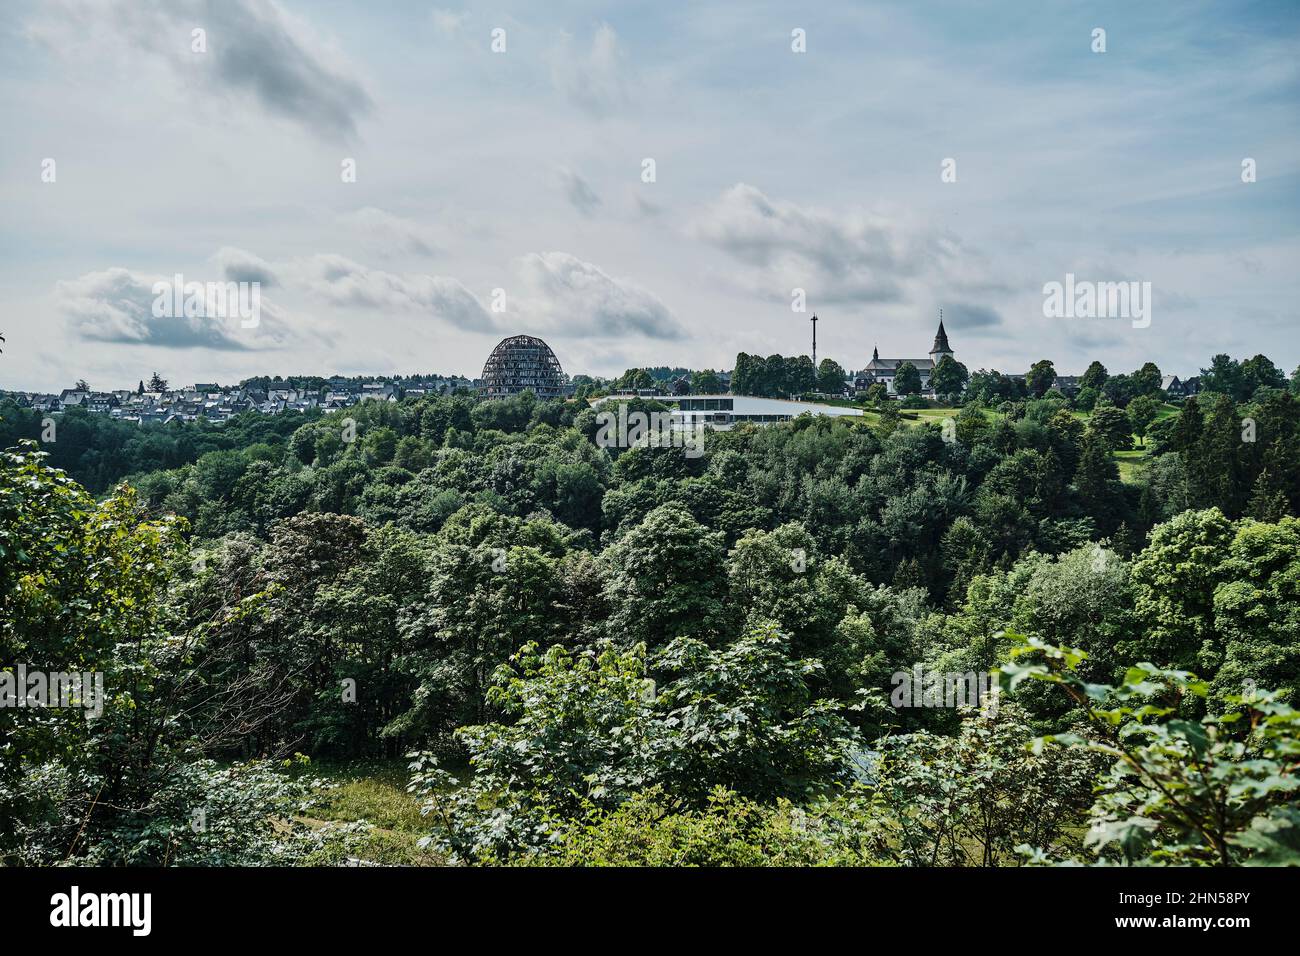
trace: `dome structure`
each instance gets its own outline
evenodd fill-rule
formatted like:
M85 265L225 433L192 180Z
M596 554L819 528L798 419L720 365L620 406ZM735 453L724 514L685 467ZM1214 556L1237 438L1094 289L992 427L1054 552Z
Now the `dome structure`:
M484 365L482 376L482 394L488 398L503 398L531 390L540 399L564 398L570 394L568 379L554 353L542 339L528 335L517 335L502 340L493 350Z

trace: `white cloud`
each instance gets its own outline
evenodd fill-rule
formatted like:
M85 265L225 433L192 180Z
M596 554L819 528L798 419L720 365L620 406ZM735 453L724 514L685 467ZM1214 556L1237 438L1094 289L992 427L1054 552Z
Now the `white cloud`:
M579 174L566 167L561 167L557 172L560 185L569 203L582 215L586 217L591 217L598 211L602 204L602 200Z
M431 13L431 19L436 29L443 33L450 34L455 33L469 20L469 13L465 11L455 11L439 8L435 8Z
M285 118L326 139L349 140L356 137L358 120L374 106L369 95L335 48L321 40L305 21L291 15L273 0L53 0L42 4L26 26L27 35L63 57L66 63L100 69L110 64L119 71L137 72L143 65L167 69L174 84L193 84L202 94L218 94L240 104L252 99L270 114ZM206 52L196 52L192 47L192 30L205 30Z
M457 279L423 274L401 274L371 268L337 254L319 254L303 259L295 260L284 267L284 272L306 291L334 306L386 310L404 314L429 315L462 330L487 331L495 328L491 315L474 294Z
M936 256L939 247L923 236L906 236L894 223L853 210L835 212L804 208L792 202L772 200L755 187L740 182L724 192L693 222L692 234L724 252L743 267L735 281L764 299L788 300L794 288L804 288L811 302L893 302L905 298L903 283Z
M357 230L371 247L385 257L404 255L432 256L438 251L441 243L434 228L369 205L342 217L344 224Z
M227 280L238 282L256 282L265 287L272 287L278 285L279 281L271 264L251 253L234 247L221 247L213 258Z
M573 36L563 32L548 54L553 84L570 102L586 112L599 117L611 114L628 103L628 80L625 59L616 32L607 23L597 26L589 51L584 53L575 49Z
M276 348L303 343L308 329L291 327L287 314L260 296L256 328L243 328L244 318L231 306L221 309L201 293L201 312L223 314L188 316L179 307L167 307L164 315L155 315L155 283L174 283L174 276L146 276L118 266L56 283L55 302L75 335L88 340L110 343L148 345L177 349L200 348L239 351L260 348ZM184 284L210 281L199 277L184 276Z
M677 339L685 333L667 307L654 295L632 282L610 276L595 265L562 251L528 254L515 262L516 273L523 285L520 309L522 317L540 326L537 331L553 330L567 336L613 337L635 335L659 339Z

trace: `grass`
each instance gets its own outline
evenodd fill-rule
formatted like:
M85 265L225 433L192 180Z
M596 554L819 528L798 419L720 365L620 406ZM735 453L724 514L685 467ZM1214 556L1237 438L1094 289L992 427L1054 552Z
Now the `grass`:
M369 827L348 840L346 847L339 841L331 841L313 863L341 865L353 857L369 863L393 866L437 866L446 864L443 855L435 850L419 848L418 841L430 834L429 820L420 814L420 800L406 792L407 760L395 760L342 765L313 763L309 772L328 784L319 790L310 809L298 821L315 830L331 824L366 823Z
M1118 467L1120 479L1128 483L1135 483L1139 474L1147 459L1147 451L1140 448L1129 450L1117 451L1112 453Z

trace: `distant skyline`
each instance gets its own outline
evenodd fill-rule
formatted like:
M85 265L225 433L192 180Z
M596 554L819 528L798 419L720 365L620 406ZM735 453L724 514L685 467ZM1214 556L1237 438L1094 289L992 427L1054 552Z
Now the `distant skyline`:
M156 370L173 383L232 382L257 375L442 373L475 377L498 340L522 332L546 338L569 374L617 375L630 366L732 367L737 352L808 354L815 310L819 355L860 370L872 355L925 355L941 309L955 356L969 367L1021 373L1040 357L1075 375L1094 359L1125 373L1153 360L1167 373L1193 376L1216 353L1269 355L1288 375L1300 362L1300 4L1274 3L966 2L622 4L272 2L265 0L50 0L8 4L0 29L0 295L0 389L56 391L82 377L98 388L127 388ZM1044 287L1067 278L1151 283L1151 322L1044 317ZM178 275L192 281L259 281L261 321L153 316L153 282ZM805 290L807 313L791 311L792 290Z

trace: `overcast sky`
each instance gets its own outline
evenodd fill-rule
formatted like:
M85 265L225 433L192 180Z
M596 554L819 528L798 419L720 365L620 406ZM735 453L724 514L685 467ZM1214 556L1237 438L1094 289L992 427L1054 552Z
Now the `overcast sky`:
M524 331L545 337L569 373L616 374L633 365L731 368L736 353L808 352L809 316L790 309L795 287L818 314L819 355L861 369L876 345L884 357L926 354L942 307L956 357L970 367L1020 371L1043 356L1076 373L1094 358L1121 372L1153 359L1167 372L1194 374L1214 353L1267 354L1288 372L1300 362L1300 3L1175 2L694 2L432 4L285 0L54 0L6 4L0 46L0 388L57 390L82 377L98 388L129 387L156 369L177 385L266 374L478 373L501 337ZM188 280L259 280L263 313L256 329L225 318L153 318L153 282L178 273ZM1044 318L1043 286L1070 273L1084 280L1151 282L1151 320ZM944 160L955 159L956 183L940 179ZM1254 159L1257 182L1241 181L1245 158ZM1104 28L1106 53L1094 52L1093 29ZM805 31L806 53L793 52L793 30ZM206 52L194 52L194 29L205 30ZM493 30L504 30L505 52L493 52ZM355 183L340 175L355 160Z

